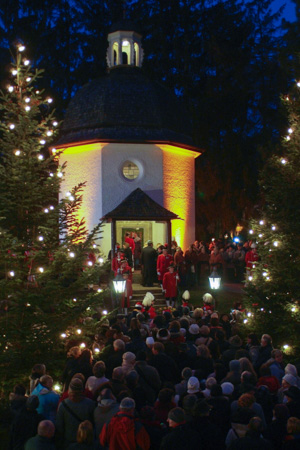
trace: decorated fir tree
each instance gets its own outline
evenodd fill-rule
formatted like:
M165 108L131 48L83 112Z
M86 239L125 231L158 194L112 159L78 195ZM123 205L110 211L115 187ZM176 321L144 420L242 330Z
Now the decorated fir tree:
M247 275L247 303L253 315L249 312L248 323L249 329L262 333L268 333L272 336L275 346L281 348L295 359L299 359L300 343L300 163L300 82L296 82L289 95L282 97L288 112L288 128L279 153L273 155L266 164L261 176L260 184L264 196L265 206L259 219L251 224L250 237L257 245L259 260Z
M57 132L58 124L53 116L52 99L36 88L43 71L33 68L25 56L24 45L18 45L11 69L11 80L6 90L1 93L0 154L0 351L0 361L9 377L13 371L26 370L36 362L46 362L59 357L60 350L64 350L64 343L71 340L78 344L78 338L87 345L91 344L101 316L103 301L103 289L92 289L92 285L98 285L103 272L103 261L96 243L101 234L101 223L88 234L84 221L78 219L77 214L81 204L84 182L62 197L60 187L66 167L59 165L59 154L53 149L49 152L50 144ZM6 376L1 373L2 382Z

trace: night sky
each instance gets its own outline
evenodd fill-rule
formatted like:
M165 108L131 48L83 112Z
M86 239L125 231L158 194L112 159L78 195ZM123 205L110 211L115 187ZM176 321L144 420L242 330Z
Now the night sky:
M274 0L273 5L273 6L274 11L277 11L281 6L285 4L286 5L284 10L283 13L283 17L290 21L294 21L296 20L295 7L295 3L291 0Z

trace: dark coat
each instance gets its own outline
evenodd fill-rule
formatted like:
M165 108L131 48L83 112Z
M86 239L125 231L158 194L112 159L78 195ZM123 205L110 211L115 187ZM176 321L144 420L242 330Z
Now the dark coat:
M245 437L234 440L229 447L228 450L272 450L272 446L269 441L261 437L259 433L252 431L248 431Z
M37 435L36 436L29 439L26 443L24 449L27 450L55 450L56 448L55 444L49 439L45 437Z
M210 421L209 417L204 416L202 417L198 417L194 418L191 424L192 428L196 430L201 436L201 441L203 449L208 450L221 450L225 449L225 445L223 433L222 433L220 428L216 425Z
M147 286L151 286L156 278L156 265L157 253L152 246L148 246L144 248L143 249L141 255L141 265L143 266L142 271L144 280L144 284Z
M204 449L201 444L201 439L200 434L189 426L189 424L183 424L171 429L170 433L163 438L161 442L160 450L184 450L188 449L199 450Z
M179 371L176 364L173 359L162 352L158 354L153 356L149 362L149 366L150 365L156 368L158 372L162 382L168 381L175 382L175 383L179 381L180 381L180 376Z
M284 420L276 419L270 423L267 427L266 431L264 433L264 437L270 441L272 443L274 450L281 450L283 441L287 433L287 420Z
M37 432L37 428L40 421L45 418L36 412L38 411L28 411L25 406L15 417L12 422L11 427L11 432L9 450L23 450L25 442L30 438L35 436Z
M254 365L255 370L258 372L259 368L271 358L271 353L273 349L272 345L268 345L264 347L262 346L259 347L257 359Z
M161 382L158 371L157 372L156 368L149 365L144 361L137 361L135 365L135 369L139 376L139 385L145 390L148 403L153 405L156 399L158 394L161 387Z

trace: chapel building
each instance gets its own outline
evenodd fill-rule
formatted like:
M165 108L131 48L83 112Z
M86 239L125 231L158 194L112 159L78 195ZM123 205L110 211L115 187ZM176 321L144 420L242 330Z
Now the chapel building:
M92 229L102 219L104 223L102 237L99 243L105 256L116 242L124 242L125 231L136 233L142 240L142 246L149 240L153 241L155 247L157 243L166 244L174 238L184 251L195 239L195 159L201 154L201 150L195 146L191 137L191 125L187 114L176 96L160 84L149 80L142 71L143 51L141 43L141 35L130 21L124 19L112 27L108 37L107 64L108 70L106 75L90 82L81 88L69 103L57 148L63 151L60 157L60 165L67 161L67 169L62 185L62 195L80 182L86 181L80 215L85 218L88 229Z

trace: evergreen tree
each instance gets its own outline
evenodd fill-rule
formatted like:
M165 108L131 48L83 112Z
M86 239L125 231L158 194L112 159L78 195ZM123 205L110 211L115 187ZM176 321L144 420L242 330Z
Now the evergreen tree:
M58 124L53 116L52 99L36 88L43 71L33 68L24 55L25 47L19 44L11 73L12 80L6 91L1 93L0 157L0 330L1 362L5 363L5 374L1 374L4 382L5 375L11 377L12 371L7 371L7 365L17 373L36 362L46 362L59 357L59 351L64 349L63 343L72 340L78 343L79 334L84 343L91 342L99 323L97 319L102 315L99 309L103 302L103 292L92 290L91 285L98 285L103 274L102 261L96 242L101 233L101 223L88 234L84 221L77 216L81 203L84 183L79 184L63 198L59 198L60 185L67 167L59 165L59 153L52 149L49 154L48 146L57 132Z
M300 343L299 331L300 327L300 238L299 230L300 216L300 171L299 167L300 149L300 82L298 81L289 95L282 98L287 108L289 123L288 131L283 140L281 151L275 154L270 158L262 172L260 184L264 196L265 206L258 221L252 223L252 229L249 234L257 243L260 260L255 264L255 268L248 273L246 291L248 308L255 313L248 321L251 329L260 332L268 333L273 337L276 347L283 347L288 352L299 357Z

